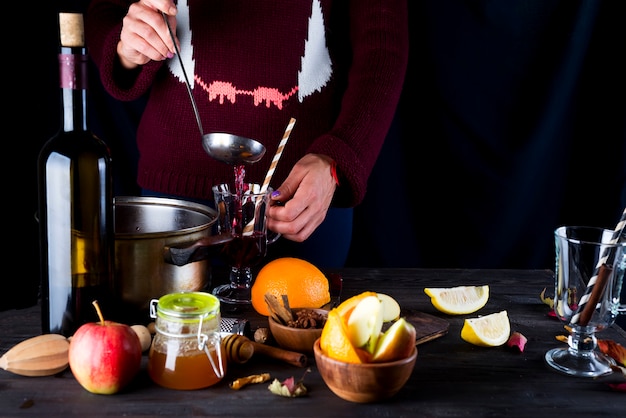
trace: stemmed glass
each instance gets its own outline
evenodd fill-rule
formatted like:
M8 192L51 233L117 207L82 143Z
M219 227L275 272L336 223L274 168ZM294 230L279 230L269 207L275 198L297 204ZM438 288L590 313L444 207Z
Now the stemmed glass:
M251 287L253 280L252 268L260 263L267 253L267 245L273 243L279 238L280 234L272 233L267 231L266 212L270 204L271 187L261 192L261 185L254 183L244 183L242 189L232 190L228 184L221 184L213 186L213 190L218 219L216 223L219 234L228 234L233 238L226 242L220 252L220 256L230 268L229 277L229 283L218 286L211 291L222 303L233 305L247 305L251 303Z
M614 238L614 231L601 228L584 226L563 226L555 229L555 281L554 310L557 317L571 329L568 339L568 346L549 350L544 356L547 364L559 371L570 375L584 377L595 377L611 374L613 359L597 351L597 340L596 333L612 325L620 311L620 294L626 268L626 242Z

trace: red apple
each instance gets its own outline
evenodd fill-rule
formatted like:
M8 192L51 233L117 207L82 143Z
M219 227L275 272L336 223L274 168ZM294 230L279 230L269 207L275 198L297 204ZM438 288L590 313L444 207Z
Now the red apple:
M372 362L386 362L398 360L408 357L412 353L416 343L416 328L403 317L401 317L391 325L389 329L380 336L372 357Z
M70 368L77 381L88 391L97 394L113 394L121 390L135 377L141 366L142 350L140 341L136 333L128 325L112 321L104 320L98 304L93 302L100 318L100 322L87 323L82 325L71 338L68 355Z

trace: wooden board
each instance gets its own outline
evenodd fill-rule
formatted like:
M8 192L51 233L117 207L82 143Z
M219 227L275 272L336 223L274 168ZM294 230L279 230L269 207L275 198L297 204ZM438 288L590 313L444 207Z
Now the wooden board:
M416 335L416 345L422 344L447 334L450 325L447 320L422 312L409 310L405 310L400 314L403 316L411 323L415 326L417 334Z

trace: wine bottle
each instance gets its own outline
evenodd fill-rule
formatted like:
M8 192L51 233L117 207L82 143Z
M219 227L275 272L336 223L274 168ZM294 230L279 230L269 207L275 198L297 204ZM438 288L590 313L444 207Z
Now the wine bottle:
M38 176L39 198L38 216L40 225L42 333L58 333L70 337L84 322L94 322L99 319L92 301L97 300L105 315L113 309L114 227L112 172L112 162L109 147L89 129L87 108L88 100L88 57L84 39L83 15L79 13L59 13L60 38L59 61L59 74L62 108L62 128L43 145L38 158Z

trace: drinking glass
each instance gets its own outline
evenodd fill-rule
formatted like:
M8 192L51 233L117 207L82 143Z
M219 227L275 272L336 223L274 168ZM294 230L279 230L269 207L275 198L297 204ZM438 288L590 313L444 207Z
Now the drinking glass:
M222 302L233 305L247 305L251 303L251 287L253 280L252 268L260 263L267 253L267 245L274 243L281 235L267 231L266 212L269 207L272 189L268 187L266 191L261 192L261 185L254 183L243 183L241 189L234 190L227 184L221 184L213 186L213 190L218 219L216 223L219 234L228 234L233 238L226 242L220 251L220 257L230 267L229 278L229 283L218 286L211 291Z
M614 363L612 359L598 351L596 333L612 325L620 311L620 294L626 268L626 241L612 239L614 231L601 228L585 226L563 226L555 229L555 283L554 310L558 318L571 329L568 339L568 346L549 350L544 356L547 364L559 371L570 375L584 377L596 377L609 374L613 371L610 366Z

